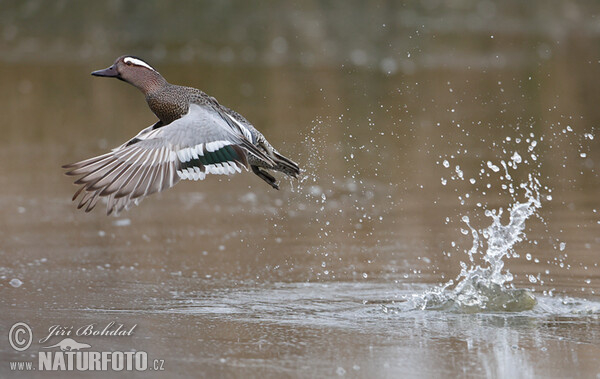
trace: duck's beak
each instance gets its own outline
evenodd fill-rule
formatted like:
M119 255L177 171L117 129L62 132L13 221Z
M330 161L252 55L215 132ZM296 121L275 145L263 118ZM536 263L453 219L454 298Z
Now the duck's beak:
M104 77L115 77L119 78L120 76L116 67L116 65L114 65L102 70L98 70L91 73L91 75L95 76Z

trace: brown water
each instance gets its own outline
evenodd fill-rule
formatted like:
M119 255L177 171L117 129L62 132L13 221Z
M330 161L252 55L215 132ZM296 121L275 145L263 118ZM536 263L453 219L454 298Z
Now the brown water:
M11 361L36 361L42 348L62 341L60 336L39 344L52 325L72 326L118 324L137 325L131 337L70 336L97 351L146 351L151 359L164 359L164 373L174 377L567 377L595 377L600 374L600 276L599 124L600 24L597 3L562 2L554 4L470 2L428 3L412 7L379 3L326 5L318 3L249 7L246 3L196 4L164 2L141 8L135 1L99 4L18 2L0 5L0 100L3 122L0 143L0 374L17 375L10 368ZM105 216L102 208L86 215L69 201L75 188L59 166L108 151L155 121L138 91L122 82L88 76L125 52L143 56L171 82L199 87L246 116L271 142L305 169L301 181L283 180L277 192L251 174L181 183L115 218ZM476 230L491 224L484 209L505 209L526 198L519 187L531 174L540 180L541 208L525 222L525 237L502 263L515 279L504 285L532 291L538 302L520 312L454 309L422 310L412 302L459 275L473 239L460 217L468 216ZM29 350L17 353L8 343L9 328L18 321L29 324L35 337ZM501 161L509 162L516 151L523 160L507 179ZM36 373L40 377L64 377L64 372ZM111 371L97 377L119 376Z

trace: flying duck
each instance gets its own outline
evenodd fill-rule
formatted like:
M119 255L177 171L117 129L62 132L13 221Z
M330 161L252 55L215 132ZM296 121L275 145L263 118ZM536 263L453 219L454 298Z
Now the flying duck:
M131 84L143 93L151 110L159 118L156 123L142 130L134 137L108 153L64 166L67 175L80 177L74 183L80 187L73 196L73 202L82 194L77 209L84 208L87 213L94 208L100 198L107 198L107 215L118 212L140 202L146 196L170 188L181 180L203 180L207 174L228 175L237 173L250 167L254 173L275 189L279 189L276 179L265 170L279 171L296 179L300 171L298 165L278 152L253 125L238 113L220 104L217 100L198 89L168 83L161 74L142 59L132 56L121 56L108 68L92 72L94 76L116 78Z

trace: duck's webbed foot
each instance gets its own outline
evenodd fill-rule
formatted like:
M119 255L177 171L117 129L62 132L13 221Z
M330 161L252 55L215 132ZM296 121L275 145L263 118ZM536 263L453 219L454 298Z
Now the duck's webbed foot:
M257 166L251 165L252 170L255 174L266 182L272 187L275 189L279 190L279 187L277 183L275 178L267 172L262 170Z

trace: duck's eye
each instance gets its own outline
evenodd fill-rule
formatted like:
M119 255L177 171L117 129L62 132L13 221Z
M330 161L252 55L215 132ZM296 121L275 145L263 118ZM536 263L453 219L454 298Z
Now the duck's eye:
M132 62L130 61L125 61L125 64L129 66L133 65L132 64Z

